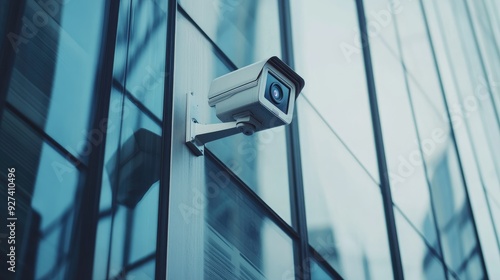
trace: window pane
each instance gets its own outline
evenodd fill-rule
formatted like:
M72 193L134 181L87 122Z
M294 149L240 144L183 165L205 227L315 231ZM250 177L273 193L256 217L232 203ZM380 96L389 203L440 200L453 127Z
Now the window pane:
M327 126L305 100L299 97L299 123L306 209L309 242L342 276L348 279L363 279L367 274L373 279L392 279L392 270L382 200L378 185L349 153Z
M427 167L427 178L431 186L432 195L436 210L436 218L441 236L444 258L448 266L459 274L462 265L478 244L472 219L472 215L457 156L446 113L438 76L434 62L421 8L418 2L410 2L405 7L409 13L397 16L398 29L403 51L402 55L409 84L409 88L416 116L416 121L423 153L423 158Z
M492 105L496 106L496 115L494 112L492 117L500 118L500 112L498 111L500 106L500 89L497 85L499 81L500 65L500 49L498 43L495 39L495 36L493 28L493 23L486 9L487 9L485 1L463 1L466 3L470 13L474 30L486 70L487 74L490 79L492 95L493 100L491 100Z
M139 263L146 261L154 261L156 249L156 241L158 217L158 198L160 167L161 131L160 127L135 106L128 98L114 88L112 93L108 126L108 132L100 207L101 218L98 228L97 245L103 244L107 246L96 247L96 255L109 256L109 272L107 266L97 265L93 274L111 277L126 274ZM154 266L140 266L146 270L136 269L137 273L141 273L154 276Z
M258 132L251 136L246 136L242 134L233 136L210 143L206 146L255 192L267 203L287 222L291 225L291 220L289 188L288 159L286 140L285 128L283 126L272 129Z
M460 23L466 16L463 5L453 4L444 1L436 3L429 3L427 7L433 21L438 20L439 26L434 25L433 34L442 34L443 40L436 39L438 47L443 45L450 54L449 58L440 60L440 65L445 77L450 75L454 82L446 84L448 90L447 95L449 99L453 100L451 116L454 125L458 131L467 129L477 162L486 189L500 201L500 183L499 174L500 148L496 143L500 142L500 137L493 135L498 133L499 129L492 129L490 124L494 124L495 120L486 114L492 101L487 98L488 92L486 85L485 77L482 73L477 50L469 45L473 35L466 26L458 26L454 23ZM449 49L449 45L457 45L461 47ZM439 15L431 13L433 6ZM446 55L441 48L441 56Z
M218 0L210 1L180 0L180 4L200 27L235 64L238 67L242 67L275 55L280 56L281 52L278 4L278 0Z
M312 2L295 0L291 2L295 60L296 68L306 81L306 85L302 95L309 100L333 129L352 151L374 178L378 181L378 172L368 97L364 64L359 35L359 29L355 1L335 0L323 0Z
M207 156L205 160L206 166L206 193L207 199L206 204L205 253L205 279L219 279L223 278L236 279L282 279L286 273L293 269L294 265L293 242L278 226L274 224L258 206L251 202L235 183L232 178Z
M69 259L72 229L80 172L60 154L49 145L45 143L24 124L8 111L4 111L0 133L0 168L1 166L0 177L3 182L7 182L7 168L15 167L16 185L14 196L15 200L16 232L16 272L22 275L21 278L51 279L64 278ZM5 188L0 192L2 200L7 201L7 188ZM6 220L7 211L2 211L2 219Z
M310 263L311 269L310 267L311 273L311 279L314 280L329 280L334 279L328 275L326 271L321 268L317 262L313 260L311 260Z
M23 23L34 35L24 43L20 43L17 54L7 99L13 105L76 156L81 156L83 160L89 155L92 148L90 141L86 139L95 84L94 83L100 51L103 25L103 11L106 3L98 0L53 1L54 5L54 10L47 10L43 8L34 0L28 0L26 6L24 17L29 19Z
M444 268L438 256L436 255L438 252L429 246L433 246L423 239L421 233L415 232L415 225L411 225L398 209L394 209L401 255L405 279L445 279Z
M390 182L393 201L426 239L438 251L437 233L431 207L431 199L419 144L414 120L413 120L411 104L408 96L403 69L397 45L397 40L394 25L394 16L412 12L401 5L388 6L388 0L366 1L366 8L367 20L373 24L386 25L380 28L370 39L370 43L376 88L379 105ZM387 23L379 21L381 16L387 17Z
M247 185L267 203L282 219L291 224L288 164L289 160L287 151L285 127L279 127L259 132L251 136L240 134L207 143L206 147ZM200 43L190 46L197 49L177 48L176 58L177 68L176 77L189 77L189 90L193 92L193 106L198 105L197 116L199 123L218 123L222 122L216 117L214 108L208 106L208 93L211 81L217 77L227 74L231 70L215 51L213 47L183 16L179 14L178 30L179 28L177 42L189 42L195 38ZM200 68L196 65L196 74L193 74L193 68L188 66L193 53L197 53L196 62L202 61L211 67ZM182 127L173 128L179 131L184 129L184 123Z

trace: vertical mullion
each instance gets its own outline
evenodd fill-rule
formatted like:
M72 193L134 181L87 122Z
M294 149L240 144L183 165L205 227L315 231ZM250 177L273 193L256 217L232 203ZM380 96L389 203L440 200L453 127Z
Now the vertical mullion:
M377 98L369 44L368 34L364 8L363 0L356 0L359 25L363 50L363 56L365 67L371 115L377 158L383 204L386 221L386 225L388 236L388 240L391 256L394 279L403 279L403 272L395 220L392 197L389 178L382 132Z
M472 209L469 194L462 163L461 157L459 152L454 129L451 119L449 107L446 97L443 82L441 77L439 65L438 64L434 46L431 36L429 26L425 9L423 5L423 1L419 0L420 8L422 12L428 39L431 50L434 66L436 71L439 83L440 90L445 108L450 130L454 151L457 157L460 172L461 180L463 184L465 194L466 204L469 210L470 217L472 222L477 244L476 245L481 258L481 264L484 274L487 275L486 265L485 264L483 255L476 224L474 214L473 216ZM492 103L495 100L492 98ZM469 20L471 20L470 15L469 16ZM468 9L467 5L465 9Z
M159 184L159 207L156 252L155 279L160 279L162 280L167 278L167 257L169 201L171 173L172 130L173 128L173 110L174 88L174 66L175 44L175 35L177 8L177 0L168 0L166 46L166 53L165 72L166 72L164 84L163 116L162 129L161 166L160 168L161 172Z
M94 146L89 157L88 166L88 171L85 175L83 187L80 192L80 200L77 205L70 251L71 257L69 267L66 272L66 279L92 279L96 238L97 232L97 225L99 217L99 204L104 163L104 157L106 138L106 133L104 133L102 139L101 144ZM119 0L106 1L105 16L106 20L103 25L102 43L101 48L98 67L96 72L94 90L95 94L94 105L94 114L91 121L91 132L93 128L99 128L102 121L108 118L110 100L112 84L112 79L119 7Z
M300 270L295 272L296 278L307 280L311 278L310 271L310 259L308 247L308 235L305 208L305 204L300 151L300 145L298 123L297 110L294 111L294 119L291 124L286 128L287 138L287 147L290 158L289 162L290 186L290 200L293 224L293 228L298 232L299 238L297 246L298 250L295 254L295 267ZM291 25L291 12L289 0L280 0L279 3L281 32L282 52L283 59L290 67L294 68L293 45Z

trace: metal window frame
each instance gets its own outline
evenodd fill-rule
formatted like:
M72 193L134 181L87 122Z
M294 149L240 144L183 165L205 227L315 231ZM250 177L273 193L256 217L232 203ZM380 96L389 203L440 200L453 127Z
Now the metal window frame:
M383 202L383 206L386 219L386 225L394 279L404 279L401 257L394 213L392 196L390 187L390 183L384 145L376 90L374 74L372 64L368 33L363 0L356 0L356 4L358 16L358 21L360 30L366 79L367 81L368 94L374 137L380 181L380 185Z

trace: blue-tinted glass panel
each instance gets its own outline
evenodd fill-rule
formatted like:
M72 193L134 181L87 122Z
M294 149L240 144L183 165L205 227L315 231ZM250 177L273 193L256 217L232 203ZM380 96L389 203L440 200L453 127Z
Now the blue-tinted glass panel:
M99 213L100 216L97 227L96 241L94 259L94 266L93 277L96 279L107 279L113 274L119 273L119 267L113 268L108 272L108 264L110 252L110 243L112 239L111 233L112 231L113 198L110 177L107 172L103 172L103 176L101 186ZM122 108L124 100L124 95L116 89L112 87L107 126L107 135L104 162L110 162L112 156L114 156L120 145L121 120L122 114ZM119 236L117 233L115 236Z
M289 163L287 151L285 127L284 126L258 132L251 136L240 134L207 143L206 147L246 184L280 215L285 221L291 224L288 165ZM185 76L196 77L196 83L193 83L193 100L198 106L196 112L199 123L218 123L222 122L217 118L214 108L208 106L208 95L210 81L231 71L215 52L208 42L190 25L188 25L189 31L197 34L196 40L200 40L204 43L196 44L200 57L209 56L211 68L200 71L193 75L192 71L187 71L190 67L178 67L177 76L181 77ZM178 48L177 53L180 61L178 65L183 65L182 57L194 55L192 50ZM188 39L180 37L179 41ZM184 36L185 32L179 36Z
M329 263L343 277L350 279L362 279L368 275L373 279L392 279L392 270L382 200L380 190L377 184L345 148L336 136L305 100L299 97L298 101L300 138L307 222L309 242Z
M20 33L23 38L17 46L17 53L7 100L73 154L84 159L89 155L94 144L87 138L92 102L94 97L96 72L100 53L103 25L103 15L106 2L95 0L52 1L52 5L39 5L49 1L41 1L27 0L24 15L23 27L29 33Z
M268 204L287 222L291 224L291 215L289 189L288 158L285 129L283 126L268 130L259 132L251 136L246 136L242 134L233 136L228 138L208 143L207 147Z
M486 9L489 15L491 23L491 26L495 35L497 46L500 46L500 7L496 0L487 0L483 2L486 4Z
M78 185L78 178L79 172L59 154L47 145L44 145L41 152L41 157L40 166L36 178L35 188L31 204L32 209L41 216L40 232L41 237L39 243L37 258L36 272L37 278L43 278L52 275L62 276L68 263L63 260L68 259L70 241L75 207L74 206L77 199L76 193ZM63 165L67 173L60 181L54 169L54 165Z
M126 274L128 275L130 279L138 279L151 280L155 279L154 270L155 272L155 262L153 261L148 261L147 263L143 264L136 268L135 268L128 273Z
M101 218L98 228L97 244L102 244L107 246L96 248L96 254L106 256L106 263L109 257L109 272L107 266L97 265L94 274L114 277L118 275L125 275L139 263L151 259L154 264L154 260L151 256L155 255L158 217L158 196L160 168L161 130L158 124L149 118L118 90L114 89L111 96L107 141L100 207ZM143 273L147 275L154 275L154 265L152 271L149 266L144 266L144 272L137 269L137 273Z
M314 280L330 280L335 278L330 277L326 271L322 268L321 267L316 261L312 260L310 261L310 265L311 279Z
M303 93L340 137L353 152L374 178L378 181L378 172L370 111L363 56L355 1L335 0L323 0L312 2L295 0L291 2L291 13L293 29L295 64L297 71L307 80Z
M204 252L205 256L204 273L206 279L282 279L294 274L293 242L263 211L244 194L231 176L207 156L206 161L206 195L204 204L206 224L204 231Z
M435 245L430 243L424 238L420 232L415 231L415 225L411 224L400 210L395 208L394 210L395 214L398 236L400 247L400 251L403 267L405 279L445 279L444 267L438 254L439 252L434 249ZM428 220L431 214L428 212Z
M239 68L275 55L280 57L281 53L281 38L278 5L278 0L218 0L210 1L180 0L180 4L194 20L196 23Z
M409 13L397 17L398 29L398 34L401 40L402 55L409 84L409 89L413 107L415 111L417 127L419 132L419 139L427 169L427 178L431 187L431 192L436 211L436 218L441 236L441 241L444 259L449 267L458 273L461 267L478 243L473 223L468 199L462 179L461 168L456 154L448 120L446 116L438 74L433 59L433 55L420 5L416 1L408 4L404 7L409 9Z
M495 123L494 119L487 120L484 110L491 106L491 101L488 97L487 79L481 73L480 61L477 54L478 50L466 48L473 42L473 35L463 21L468 22L466 11L461 8L463 2L439 1L425 1L425 8L447 98L460 154L462 166L464 170L471 203L486 266L490 278L500 278L500 270L497 265L500 261L500 248L498 236L498 232L495 228L496 217L494 211L495 200L500 199L500 181L495 170L495 164L498 160L488 138L488 132L494 132L490 123ZM494 243L498 246L490 246Z
M123 85L130 94L152 112L157 118L162 119L162 113L164 90L164 84L165 78L169 75L165 71L166 53L166 44L167 26L166 1L157 1L153 0L139 1L124 0L122 4L119 16L119 27L117 37L117 43L115 57L116 62L114 72L114 76L117 81Z
M370 44L376 89L380 111L387 163L389 171L389 176L393 201L425 238L427 242L439 250L430 194L415 125L413 117L402 64L398 49L394 21L396 15L403 16L411 10L405 10L402 4L390 6L386 0L379 0L365 2L367 20L373 25L378 27L370 38Z
M64 278L69 261L74 214L78 200L77 192L81 173L72 163L46 143L25 124L9 111L4 111L0 132L0 177L3 182L7 182L7 168L15 168L15 188L13 193L9 193L9 197L13 197L15 201L13 216L18 219L15 222L16 271L21 278L51 279ZM0 193L2 199L7 202L7 185ZM7 254L6 249L7 241L1 245L2 254ZM1 218L7 221L7 211L2 211Z
M472 1L468 0L463 2L465 2L470 13L472 23L483 60L487 75L490 79L492 96L492 105L495 106L495 111L492 117L500 118L500 112L498 111L500 106L500 87L498 87L500 68L500 47L499 43L495 38L495 32L493 22L487 10L486 1Z
M467 261L463 267L463 270L459 272L458 276L459 274L460 279L488 279L485 276L483 271L481 262L482 262L480 254L476 251L470 255Z
M106 212L100 211L100 218L99 218L96 237L93 273L93 279L106 279L107 275L107 269L109 253L109 249L111 226L112 228L111 219L111 211L109 210Z
M440 37L434 36L438 49L437 53L445 78L448 71L452 73L456 89L451 88L447 83L447 93L450 97L455 91L458 95L450 105L450 112L454 126L459 128L464 126L468 127L472 143L477 156L483 179L487 188L496 192L500 191L500 146L496 144L500 141L500 130L491 128L498 125L493 108L494 104L489 96L496 87L492 83L498 84L498 79L495 75L489 76L483 70L480 54L474 43L474 33L469 24L466 8L461 1L442 1L436 2L428 1L426 5L431 23L436 22L433 26L432 34L440 33L443 39L444 50L439 51ZM450 70L447 70L444 60L445 56L450 66ZM435 9L436 14L432 13Z
M448 266L458 274L462 268L474 264L468 262L469 255L476 250L478 244L470 209L466 201L465 195L460 189L465 187L459 179L459 172L454 151L450 146L447 150L443 151L430 167L433 170L429 179L432 186L432 191L436 206L436 218L438 222L440 231L444 257Z

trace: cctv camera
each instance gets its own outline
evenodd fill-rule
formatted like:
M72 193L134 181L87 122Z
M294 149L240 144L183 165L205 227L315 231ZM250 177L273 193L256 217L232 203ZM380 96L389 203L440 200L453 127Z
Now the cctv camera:
M216 114L219 119L224 122L237 121L243 117L250 117L255 121L251 124L255 126L254 131L257 131L291 123L295 104L295 100L304 86L304 80L287 65L275 56L268 59L245 67L237 70L213 80L208 97L208 101L209 105L216 108Z
M242 68L220 77L212 81L208 97L208 104L215 108L217 117L224 123L212 124L201 124L190 115L190 102L192 93L187 95L186 145L198 156L203 154L205 143L238 133L250 135L257 131L271 128L291 123L296 99L303 88L305 83L303 79L288 66L277 57L273 57Z

